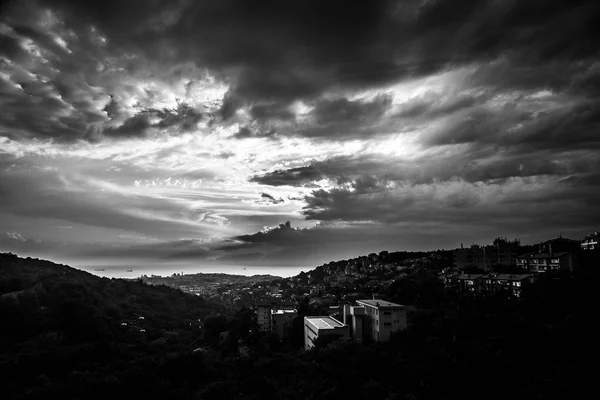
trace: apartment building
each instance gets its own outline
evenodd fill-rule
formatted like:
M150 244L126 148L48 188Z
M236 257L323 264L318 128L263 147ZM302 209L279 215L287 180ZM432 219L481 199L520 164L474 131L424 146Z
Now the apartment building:
M449 272L439 274L438 277L442 282L447 289L457 289L460 287L458 277L461 276L461 273L456 271L447 271Z
M461 243L461 248L453 251L454 261L454 266L459 269L476 268L485 271L490 271L493 266L508 266L515 265L520 246L519 240L510 241L505 238L496 238L492 245L487 245L483 246L475 245L465 248Z
M537 273L549 272L562 270L567 271L573 271L573 260L572 253L566 252L561 252L559 253L537 253L524 255L517 258L517 266L530 272Z
M293 303L280 300L270 299L263 299L255 301L254 308L256 315L256 320L260 331L267 332L274 332L281 340L285 337L288 327L297 315L297 312Z
M282 340L287 336L288 330L294 320L298 314L295 309L282 309L278 310L271 310L271 331L276 334L279 339Z
M331 336L335 336L339 338L349 338L349 327L336 319L329 316L312 316L310 317L304 317L304 336L305 350L314 347L314 343L318 338L326 335Z
M257 323L260 331L266 332L271 331L271 304L266 302L255 303L254 308L256 313Z
M345 304L340 306L338 315L340 315L340 319L348 326L350 336L354 341L358 342L362 341L365 333L364 329L365 307L361 306L353 305L349 304Z
M582 249L587 251L594 250L598 250L600 249L599 242L600 236L600 232L597 231L587 236L582 240L581 245Z
M456 277L458 283L457 287L461 290L475 293L479 293L482 291L483 283L483 277L487 275L483 274L461 274Z
M482 289L490 293L496 293L500 292L509 293L516 297L520 297L521 293L523 287L534 282L534 276L530 274L507 274L491 273L484 276Z
M379 299L371 300L357 300L356 303L360 306L364 307L364 326L363 330L364 334L369 336L376 341L385 341L389 340L391 333L402 330L406 328L406 310L404 306Z

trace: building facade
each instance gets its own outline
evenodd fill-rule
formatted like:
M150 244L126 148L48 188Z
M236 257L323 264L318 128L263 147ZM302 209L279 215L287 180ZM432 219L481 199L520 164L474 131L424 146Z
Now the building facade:
M257 323L260 331L266 332L271 331L271 304L265 302L263 303L256 303L254 307L256 313Z
M483 279L486 274L461 274L456 278L458 283L457 287L461 290L476 293L481 293L483 286Z
M496 238L492 245L481 246L475 245L466 248L461 244L461 248L453 251L454 261L454 266L459 269L476 268L483 271L491 271L492 267L497 266L512 266L516 265L516 259L518 255L520 247L519 240L510 241L505 238Z
M565 252L560 253L537 253L524 255L517 258L517 266L532 273L540 273L557 271L561 270L566 271L573 271L573 258L571 253Z
M358 342L362 342L364 335L364 328L365 308L362 306L353 305L349 304L345 304L340 307L341 319L348 327L350 336L354 341Z
M357 300L356 303L365 308L363 329L364 335L369 335L374 341L385 341L389 340L391 333L402 330L406 328L406 310L404 306L379 299L371 300Z
M489 293L507 293L519 298L521 295L522 287L534 282L534 276L530 274L505 274L491 273L483 277L483 290Z
M594 250L600 250L599 242L600 236L600 232L597 231L587 236L582 240L581 245L582 249L587 251Z
M296 310L282 309L278 310L271 310L271 331L276 334L279 339L282 340L287 336L289 328L294 320L298 314Z
M256 315L256 320L260 331L265 332L275 332L281 340L284 336L288 326L291 322L297 316L297 312L293 303L280 300L267 300L263 299L255 302L254 307Z
M339 338L349 338L349 331L348 326L337 320L329 316L312 316L310 317L304 317L304 339L305 349L311 349L318 338L324 336L335 336Z

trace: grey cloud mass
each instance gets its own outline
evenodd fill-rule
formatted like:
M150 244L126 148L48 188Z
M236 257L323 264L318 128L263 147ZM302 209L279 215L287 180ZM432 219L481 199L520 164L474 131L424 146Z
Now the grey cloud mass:
M78 234L58 233L57 243L82 237L77 257L100 258L99 243L124 259L199 260L215 262L293 265L292 258L324 261L352 250L396 246L398 237L406 244L435 248L455 245L459 237L474 241L515 234L536 240L560 231L581 235L600 226L600 3L589 0L507 0L257 1L231 0L123 1L22 0L3 8L0 17L0 206L1 247L49 251L54 224L72 224Z

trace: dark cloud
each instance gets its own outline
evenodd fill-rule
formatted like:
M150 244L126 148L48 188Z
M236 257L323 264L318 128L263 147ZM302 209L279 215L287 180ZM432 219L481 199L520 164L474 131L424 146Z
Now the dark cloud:
M261 198L266 199L271 203L274 204L278 204L283 202L285 200L281 199L277 199L271 195L263 192L262 194L261 192Z
M347 1L284 3L269 0L251 4L234 0L215 3L210 1L184 2L173 5L162 2L145 3L130 2L126 5L111 1L83 6L73 1L50 1L68 15L76 16L82 23L93 23L124 49L153 55L161 61L199 60L219 72L237 68L235 92L241 99L258 99L288 101L295 98L318 95L329 86L341 83L346 86L355 87L376 85L409 76L430 73L451 64L493 59L510 51L518 64L533 67L550 59L579 60L598 54L595 44L598 34L598 6L591 1L556 1L550 4L540 1L463 1L458 4L452 1L415 1L403 2L381 1ZM159 26L151 21L158 20L169 21Z
M331 100L326 99L318 102L312 114L318 124L327 124L333 122L337 122L344 121L349 123L353 123L362 119L369 118L376 118L381 117L384 112L391 106L391 96L380 95L371 101L363 101L359 100L351 101L346 98L342 98Z
M250 181L266 185L275 186L282 186L287 185L294 186L298 186L306 184L312 181L321 179L324 175L315 166L308 166L306 167L301 167L284 170L278 170L259 176L255 176L250 179Z
M287 135L294 136L329 138L343 138L347 139L372 137L381 134L389 133L389 128L381 125L386 121L381 117L390 109L392 101L391 96L381 94L370 100L350 100L345 97L333 99L322 98L315 101L313 110L306 116L310 122L305 126L299 126L293 125L288 128L284 125L282 129Z
M368 184L374 185L378 179L385 183L392 182L402 184L433 184L446 182L458 179L471 183L498 183L509 178L522 178L540 176L554 176L558 178L572 176L585 176L600 169L600 157L583 149L575 149L562 152L542 147L525 152L510 147L503 151L496 145L476 145L469 149L453 152L442 149L438 152L424 154L409 161L403 161L381 156L359 155L344 157L335 157L303 167L275 171L251 178L250 181L265 185L310 187L310 182L327 179L340 185L349 184L356 189Z
M259 138L268 138L273 137L277 134L276 130L272 128L269 130L264 131L259 128L257 129L253 129L247 126L243 126L233 135L236 139Z
M198 122L209 117L185 103L180 102L176 108L172 109L158 109L148 108L142 109L139 113L132 117L127 119L119 126L102 130L103 135L111 137L143 137L147 135L149 128L155 128L162 132L166 129L176 127L178 132L185 132L193 130ZM119 104L113 99L105 109L110 119L119 118ZM152 123L153 118L158 120Z
M548 179L525 178L511 181L509 185L501 184L475 185L460 181L453 181L443 185L407 185L390 188L380 181L355 190L345 189L319 190L306 197L307 205L303 213L309 219L325 221L361 221L387 224L400 223L419 225L433 224L444 230L452 226L468 229L472 226L487 225L498 231L514 229L521 221L537 221L527 226L528 232L541 231L548 231L552 229L570 229L574 226L586 226L590 229L595 224L600 223L600 198L595 187L584 187Z
M73 88L85 89L85 84L95 81L99 62L110 70L110 59L118 59L122 70L129 74L141 71L165 70L190 63L207 68L217 77L232 86L218 114L225 120L232 118L240 107L250 106L250 117L259 122L292 122L296 115L287 107L299 98L316 104L313 114L317 126L283 129L285 133L318 137L369 136L384 128L372 124L389 106L389 99L382 97L372 101L322 98L328 90L376 88L397 81L468 65L478 65L480 69L473 77L473 84L498 88L524 88L582 89L596 82L588 70L598 55L600 8L595 1L554 1L550 4L539 0L519 1L405 1L308 1L283 4L274 0L249 3L239 0L213 1L143 2L92 1L85 4L69 0L47 0L37 3L55 10L60 23L55 30L63 35L73 31L78 40L69 40L71 54L35 20L35 6L16 7L5 19L14 32L3 36L3 52L19 64L36 58L18 46L15 37L31 39L41 50L48 66L62 73L57 82L67 92ZM84 137L98 139L96 124L107 121L91 104L64 96L64 103L57 102L41 86L2 105L7 115L2 121L12 132L25 128L31 135L63 139ZM427 112L448 113L474 104L476 97L463 97L448 105L415 104L403 110L399 115L415 117ZM109 136L144 136L149 124L144 116L128 115L132 120L106 130ZM201 116L193 111L187 114L167 115L154 127L163 128L178 125L187 131ZM90 26L107 38L107 45L99 47L90 31ZM19 112L39 114L38 123L29 121ZM51 115L71 114L57 122ZM249 137L244 130L237 137ZM261 131L273 132L272 127Z
M284 107L280 104L274 103L269 104L265 104L255 105L250 109L250 113L253 118L260 121L269 120L291 120L295 118L295 114L286 107Z
M257 243L264 242L275 242L281 240L284 236L291 235L297 235L302 232L291 227L289 220L287 222L269 230L265 232L258 232L254 234L237 236L235 239L245 242Z
M600 138L596 133L600 127L600 102L594 101L585 101L560 107L553 106L551 112L535 110L522 105L526 100L505 103L500 110L490 110L486 108L476 108L460 115L429 135L424 135L423 139L426 145L431 146L458 144L494 145L498 148L505 148L515 152L533 152L539 150L553 149L562 151L595 148L600 144Z

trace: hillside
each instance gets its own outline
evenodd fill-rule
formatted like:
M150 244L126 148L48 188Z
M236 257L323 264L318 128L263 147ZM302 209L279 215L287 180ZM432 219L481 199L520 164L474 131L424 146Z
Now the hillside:
M5 382L2 386L2 398L37 398L36 391L47 396L59 395L63 387L68 387L70 393L77 393L77 387L93 387L98 379L106 383L117 379L116 372L129 374L150 362L155 368L171 354L188 353L202 342L201 323L205 317L223 312L221 308L202 299L165 286L150 286L141 282L102 278L67 266L30 258L24 259L11 254L0 254L0 314L3 318L0 333L0 375ZM27 388L36 388L28 394Z
M174 274L170 276L144 275L141 278L144 283L152 285L164 285L174 288L178 288L187 293L199 295L205 298L220 302L219 293L223 291L227 287L242 287L247 285L251 285L270 282L276 279L282 279L281 277L270 275L254 275L250 276L219 273L198 273L194 274Z
M418 298L417 309L411 313L409 326L386 343L318 342L314 350L303 352L303 315L321 315L322 310L303 301L298 304L298 319L292 324L288 340L280 342L266 332L258 332L253 311L244 308L232 315L218 315L220 309L200 298L163 286L150 286L140 282L101 278L50 262L0 255L0 399L84 399L129 398L158 399L379 399L468 399L597 398L595 380L600 358L596 343L600 328L595 312L599 299L597 257L590 257L583 268L571 274L543 277L524 289L520 300L502 295L478 296L445 291L435 272L420 268L408 269L405 277L394 280L386 297L390 298Z

